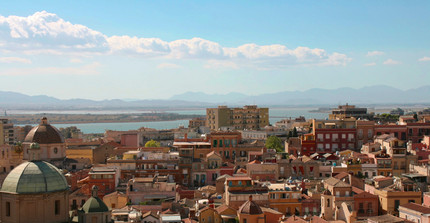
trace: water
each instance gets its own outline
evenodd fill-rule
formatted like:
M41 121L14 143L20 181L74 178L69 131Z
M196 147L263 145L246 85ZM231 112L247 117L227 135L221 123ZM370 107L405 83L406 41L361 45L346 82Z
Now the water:
M53 124L54 127L61 128L75 126L85 134L96 133L103 133L107 130L115 130L120 131L135 130L144 127L157 129L159 130L177 128L180 126L188 127L188 120L175 120L173 121L138 122L109 123L92 123L70 124ZM303 115L306 119L324 119L328 117L328 113L312 113L308 110L313 110L317 108L269 108L269 122L273 124L285 118L295 118ZM67 114L101 114L136 113L149 112L147 111L139 110L129 111L94 111L86 110L84 111L78 111L66 112L62 111L61 113ZM157 112L174 113L192 115L206 115L206 109L191 109L189 110L153 110L150 112ZM29 110L27 114L41 113L39 112L30 113ZM48 113L56 113L58 112L49 111Z

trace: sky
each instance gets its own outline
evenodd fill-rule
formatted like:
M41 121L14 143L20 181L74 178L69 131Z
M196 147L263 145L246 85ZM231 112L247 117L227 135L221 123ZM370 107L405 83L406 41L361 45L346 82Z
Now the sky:
M251 95L289 91L302 91L314 88L334 89L344 87L359 88L376 85L386 85L405 90L430 85L430 1L285 1L78 1L19 1L0 1L0 91L10 91L33 95L47 95L63 99L82 98L99 100L106 99L167 99L175 95L190 91L211 94L224 94L235 92Z

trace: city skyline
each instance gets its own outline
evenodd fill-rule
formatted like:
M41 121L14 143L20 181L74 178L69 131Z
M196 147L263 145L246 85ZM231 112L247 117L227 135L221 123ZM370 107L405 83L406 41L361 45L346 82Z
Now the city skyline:
M217 94L236 92L251 95L318 88L333 89L344 87L358 88L377 85L386 85L404 90L416 88L430 84L430 54L429 31L425 29L430 17L426 12L430 9L430 3L422 1L416 3L383 1L348 2L338 1L327 3L311 1L305 3L287 2L258 3L254 2L215 3L161 2L104 3L100 1L85 2L81 1L55 3L44 1L23 4L19 2L0 2L0 79L6 84L0 90L18 92L30 95L48 95L63 99L84 98L99 100L116 98L165 99L189 91Z

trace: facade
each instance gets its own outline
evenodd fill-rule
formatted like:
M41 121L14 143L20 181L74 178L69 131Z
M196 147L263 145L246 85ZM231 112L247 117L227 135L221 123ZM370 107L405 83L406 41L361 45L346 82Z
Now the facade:
M241 108L229 108L226 106L218 106L218 108L207 108L206 117L206 125L212 130L218 130L222 128L227 128L233 130L257 130L262 129L269 124L269 108L259 108L254 105L248 105Z

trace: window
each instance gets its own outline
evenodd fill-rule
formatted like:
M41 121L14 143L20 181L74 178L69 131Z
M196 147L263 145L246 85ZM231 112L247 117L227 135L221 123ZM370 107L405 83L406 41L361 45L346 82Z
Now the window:
M330 199L327 199L327 207L330 207Z
M213 147L217 147L217 140L213 140Z
M5 209L6 207L6 216L9 217L11 216L11 209L10 202L6 202Z
M395 211L399 211L398 210L400 204L400 200L395 200L394 204L395 202Z
M325 134L325 138L328 139L330 139L330 134Z
M409 200L408 203L415 203L415 200Z
M340 191L336 191L336 197L340 197Z
M54 151L55 154L59 153L58 152L58 148L56 146L53 151Z
M56 200L55 203L55 215L59 215L60 213L60 200Z
M346 138L346 134L342 134L342 139L345 139Z
M325 149L330 149L330 144L326 143L328 144L325 144Z
M221 140L219 140L219 147L223 147L223 141Z

